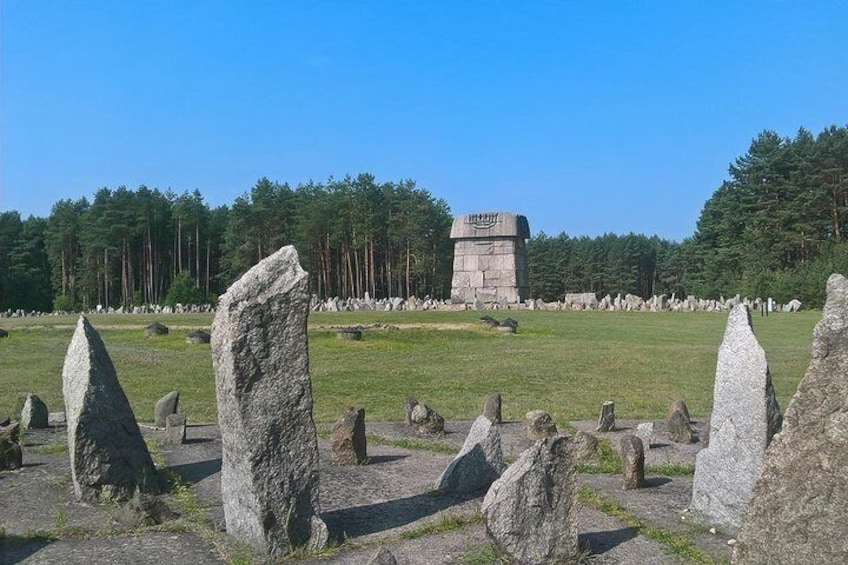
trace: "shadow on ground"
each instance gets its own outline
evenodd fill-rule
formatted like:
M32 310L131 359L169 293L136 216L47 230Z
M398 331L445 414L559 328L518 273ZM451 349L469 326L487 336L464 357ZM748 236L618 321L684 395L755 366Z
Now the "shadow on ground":
M180 475L184 481L190 484L199 482L208 477L221 471L222 462L221 458L217 458L198 462L175 465L168 467L167 469Z
M621 544L637 537L637 529L628 527L615 530L593 532L578 535L578 545L582 548L589 548L591 555L600 555L609 551Z

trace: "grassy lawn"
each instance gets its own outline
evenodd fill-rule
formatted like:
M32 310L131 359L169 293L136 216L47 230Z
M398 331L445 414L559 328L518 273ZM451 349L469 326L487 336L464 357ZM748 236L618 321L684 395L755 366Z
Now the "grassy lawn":
M403 397L411 394L449 419L471 419L479 413L484 395L495 390L503 394L505 419L518 419L535 407L549 411L557 422L595 418L603 400L614 399L619 418L661 418L670 401L683 397L694 415L705 416L710 410L717 351L724 329L727 315L700 313L514 312L489 312L497 318L509 315L520 322L516 335L505 335L477 326L478 312L321 313L309 316L310 342L316 422L333 422L346 405L365 406L370 421L403 419ZM213 379L209 345L186 345L183 338L193 329L210 327L211 315L93 315L89 318L104 340L138 419L150 422L155 401L173 388L181 391L181 408L193 422L216 420ZM15 413L19 397L31 391L39 395L53 412L62 409L61 369L76 317L0 320L0 327L12 332L9 338L0 340L0 413ZM784 410L808 364L813 325L820 319L820 311L754 317L754 331L767 353L779 402ZM401 329L366 329L362 342L337 340L331 325L390 324ZM147 339L141 328L156 320L172 328L169 336Z

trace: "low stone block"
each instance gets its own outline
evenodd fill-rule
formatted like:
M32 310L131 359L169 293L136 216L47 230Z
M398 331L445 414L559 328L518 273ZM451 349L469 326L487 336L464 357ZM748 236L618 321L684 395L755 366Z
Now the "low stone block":
M158 400L155 406L154 413L154 425L160 428L164 428L166 424L166 419L168 415L178 413L179 396L179 392L175 390L170 392Z
M348 407L332 428L331 443L333 462L339 465L362 465L367 463L367 442L365 430L365 408Z
M187 420L185 416L181 414L170 414L166 417L165 434L165 442L172 445L178 445L186 443Z

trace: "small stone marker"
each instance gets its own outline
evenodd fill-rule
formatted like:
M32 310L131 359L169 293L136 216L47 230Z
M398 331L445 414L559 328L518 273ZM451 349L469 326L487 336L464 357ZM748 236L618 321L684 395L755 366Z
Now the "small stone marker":
M157 473L126 396L120 385L112 362L100 336L84 316L80 316L65 358L62 374L64 399L67 417L67 431L73 486L76 499L93 503L102 498L130 499L137 490L149 493L159 493L159 485Z
M534 441L548 437L556 436L558 432L557 428L549 414L542 410L534 410L526 413L525 418L528 439Z
M575 558L578 552L577 511L576 491L577 481L576 461L569 437L559 436L540 440L522 453L519 457L490 488L485 497L481 508L484 518L487 534L493 541L499 552L518 563L532 565L563 563Z
M350 327L348 328L341 328L337 330L336 335L337 339L344 340L349 340L358 341L362 339L362 330L358 328Z
M192 332L187 336L185 340L187 344L193 345L202 344L209 344L211 340L211 334L203 330L197 330Z
M500 393L495 392L488 395L484 398L483 415L485 416L493 423L498 424L502 422L502 398Z
M418 401L414 397L408 396L404 399L405 420L407 426L411 426L415 424L412 420L412 413L414 409L418 404Z
M443 472L436 484L436 488L440 494L464 494L477 492L487 489L495 480L499 478L506 467L503 461L500 435L497 426L486 416L481 415L475 420L459 454L455 457Z
M378 551L371 559L368 563L368 565L397 565L397 561L391 551L385 547L381 547Z
M741 527L754 485L762 469L767 447L773 435L780 429L781 417L772 385L765 353L753 333L750 312L745 304L739 304L730 310L726 330L718 354L711 421L710 446L697 453L690 508L696 520L722 528L733 535ZM798 480L807 480L799 476Z
M167 335L169 334L169 329L164 325L158 322L156 322L145 327L145 337L153 337Z
M678 410L671 414L667 422L669 436L672 441L676 443L687 444L692 443L695 439L695 434L688 419L683 412Z
M170 392L157 401L154 411L154 425L159 428L164 428L166 424L166 419L168 415L178 413L179 396L179 392L175 390Z
M811 363L786 409L783 430L775 436L767 451L765 462L750 499L745 522L735 547L735 562L739 565L759 565L785 563L834 564L848 562L848 521L845 516L848 497L848 349L848 279L840 275L831 275L827 282L827 296L822 318L813 332ZM722 430L718 423L712 434L711 447L719 441Z
M444 418L434 410L423 404L418 404L412 409L411 419L413 423L418 426L418 433L424 435L440 435L444 434Z
M166 418L165 433L165 443L173 445L178 445L186 443L187 421L185 415L173 413L175 414L168 414Z
M620 451L622 463L623 481L624 490L631 490L645 487L644 460L644 450L642 440L638 437L628 434L621 438L620 445Z
M21 425L22 429L39 429L48 427L48 409L45 403L35 394L29 394L26 398L21 414Z
M643 447L646 449L651 449L651 444L653 439L654 431L655 426L653 422L642 422L637 425L636 432L636 436L640 438L643 443Z
M599 447L599 443L596 437L590 433L583 431L579 431L574 434L573 440L574 448L576 457L581 460L592 458L598 454Z
M367 442L365 430L365 408L348 407L332 428L331 442L333 462L339 465L362 465L367 463Z
M18 424L13 426L9 425L0 428L0 470L14 470L22 467L22 451L18 442Z
M603 402L596 429L599 432L610 432L615 430L615 419L614 402L610 400Z
M211 344L222 449L221 491L227 534L272 556L283 556L299 545L320 548L327 544L329 532L320 515L317 435L313 419L307 326L309 303L308 274L301 268L295 247L287 246L259 262L232 285L220 299L214 319Z
M683 400L679 399L672 402L669 406L667 410L666 420L668 421L671 417L675 411L681 411L684 415L687 421L691 421L690 412L689 414L688 408Z

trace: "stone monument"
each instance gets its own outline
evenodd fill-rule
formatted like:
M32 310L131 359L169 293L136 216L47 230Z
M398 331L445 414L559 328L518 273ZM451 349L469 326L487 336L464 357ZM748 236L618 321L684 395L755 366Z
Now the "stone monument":
M518 303L529 298L529 280L525 240L530 238L529 224L525 216L502 212L486 212L464 215L454 220L451 231L451 239L455 240L454 264L451 297L455 303L495 302Z

